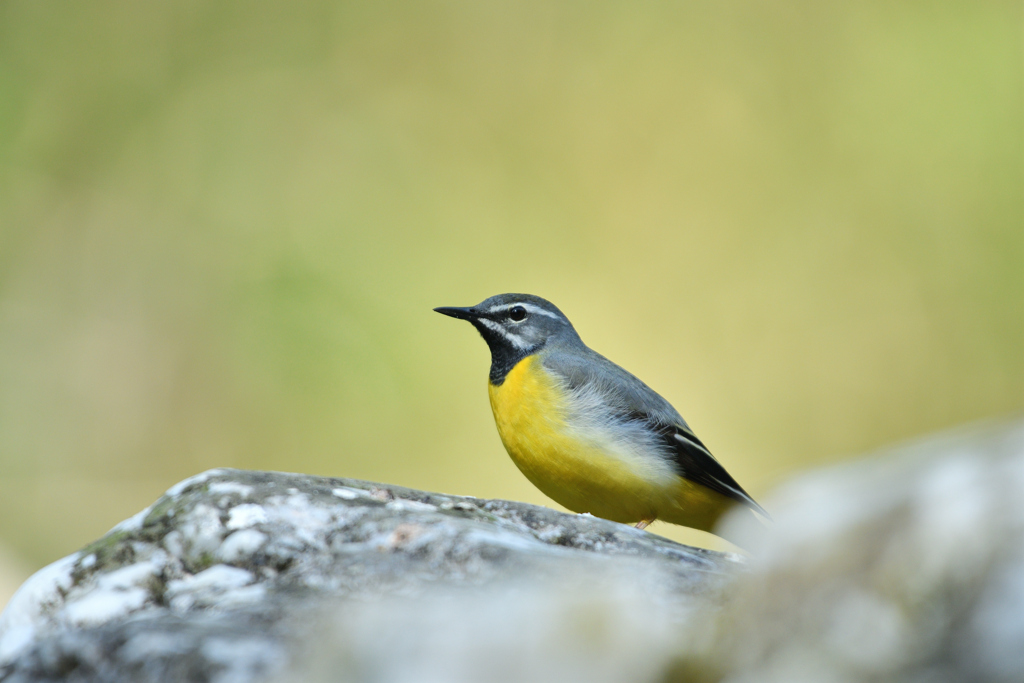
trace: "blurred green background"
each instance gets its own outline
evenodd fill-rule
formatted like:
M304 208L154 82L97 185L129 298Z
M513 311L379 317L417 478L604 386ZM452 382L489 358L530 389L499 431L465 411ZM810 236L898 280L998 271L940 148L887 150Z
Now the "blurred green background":
M0 3L0 547L24 572L81 547L185 477L216 465L364 478L441 491L551 504L516 471L497 438L486 397L487 349L471 327L432 313L437 305L469 305L504 290L539 294L561 306L590 345L635 373L675 404L726 466L756 498L795 471L940 428L1024 409L1024 110L1020 2L509 2L68 3L10 0ZM657 524L653 531L704 545L712 537Z

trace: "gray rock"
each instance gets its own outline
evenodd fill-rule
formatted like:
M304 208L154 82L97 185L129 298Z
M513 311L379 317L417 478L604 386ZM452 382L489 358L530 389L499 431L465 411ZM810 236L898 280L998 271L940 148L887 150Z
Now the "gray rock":
M769 530L746 526L747 514L730 520L727 532L752 549L750 560L688 548L620 524L514 503L445 496L361 482L283 474L217 470L190 479L92 545L30 578L0 618L0 679L7 681L386 681L399 683L500 681L844 683L892 681L1024 681L1024 423L983 426L940 436L801 477L765 499L776 520Z
M759 543L747 574L729 588L730 604L718 617L718 636L703 650L683 653L680 680L841 683L866 681L977 682L1006 683L1024 681L1024 422L999 425L988 424L937 436L865 459L811 473L779 489L769 502L776 521L769 533L748 537L747 543Z
M321 677L363 680L364 655L413 631L436 640L425 649L452 661L465 656L484 633L500 642L508 619L532 631L536 647L562 650L557 627L602 631L599 639L584 637L561 658L566 669L578 668L581 657L592 660L593 680L611 680L645 666L644 649L657 642L664 651L676 647L671 635L697 605L713 604L726 575L737 566L737 558L679 545L630 527L587 516L569 515L526 504L440 495L359 481L279 473L213 470L177 484L149 508L119 525L99 541L39 572L23 586L0 618L0 679L7 681L259 681L317 669L310 662L330 662L340 655L350 666L320 668ZM618 670L602 659L611 638L636 640L636 650L620 658ZM508 665L514 681L537 672L516 656ZM631 600L649 612L648 619L620 619ZM405 677L401 665L415 661L407 657L392 661L392 676ZM319 647L326 633L340 647Z

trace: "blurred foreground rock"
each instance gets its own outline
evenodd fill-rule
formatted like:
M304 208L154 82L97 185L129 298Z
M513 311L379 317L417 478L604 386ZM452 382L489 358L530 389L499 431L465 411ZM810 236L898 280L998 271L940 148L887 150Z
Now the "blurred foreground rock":
M522 504L438 495L361 482L287 474L215 470L178 484L160 500L89 547L39 572L21 590L0 618L0 681L588 681L816 681L1021 681L1024 673L1024 422L948 434L798 479L766 500L777 522L767 531L735 521L728 532L755 550L750 561L689 548L612 522Z
M1024 682L1024 421L1013 424L984 425L932 437L873 457L809 474L779 489L768 502L776 522L766 536L747 535L747 543L758 544L751 572L730 587L730 604L717 621L717 633L702 658L691 649L685 657L712 680L783 682L909 681L935 683L961 681ZM691 680L689 672L676 680Z

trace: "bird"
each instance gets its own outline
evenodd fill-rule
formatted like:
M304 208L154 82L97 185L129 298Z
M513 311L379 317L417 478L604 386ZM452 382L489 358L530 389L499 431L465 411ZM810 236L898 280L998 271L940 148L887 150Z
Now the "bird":
M723 513L740 504L770 520L769 516L723 467L671 404L638 378L585 345L569 319L552 303L535 295L509 293L492 296L472 307L437 307L433 311L472 323L488 345L491 355L488 388L490 403L500 439L516 467L545 495L571 511L645 528L656 520L712 532Z

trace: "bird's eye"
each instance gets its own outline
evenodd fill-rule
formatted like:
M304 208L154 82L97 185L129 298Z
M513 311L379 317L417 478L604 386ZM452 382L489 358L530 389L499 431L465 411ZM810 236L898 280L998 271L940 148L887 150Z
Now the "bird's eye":
M519 322L525 319L527 315L526 309L522 306L517 306L510 307L509 312L509 318L515 322Z

